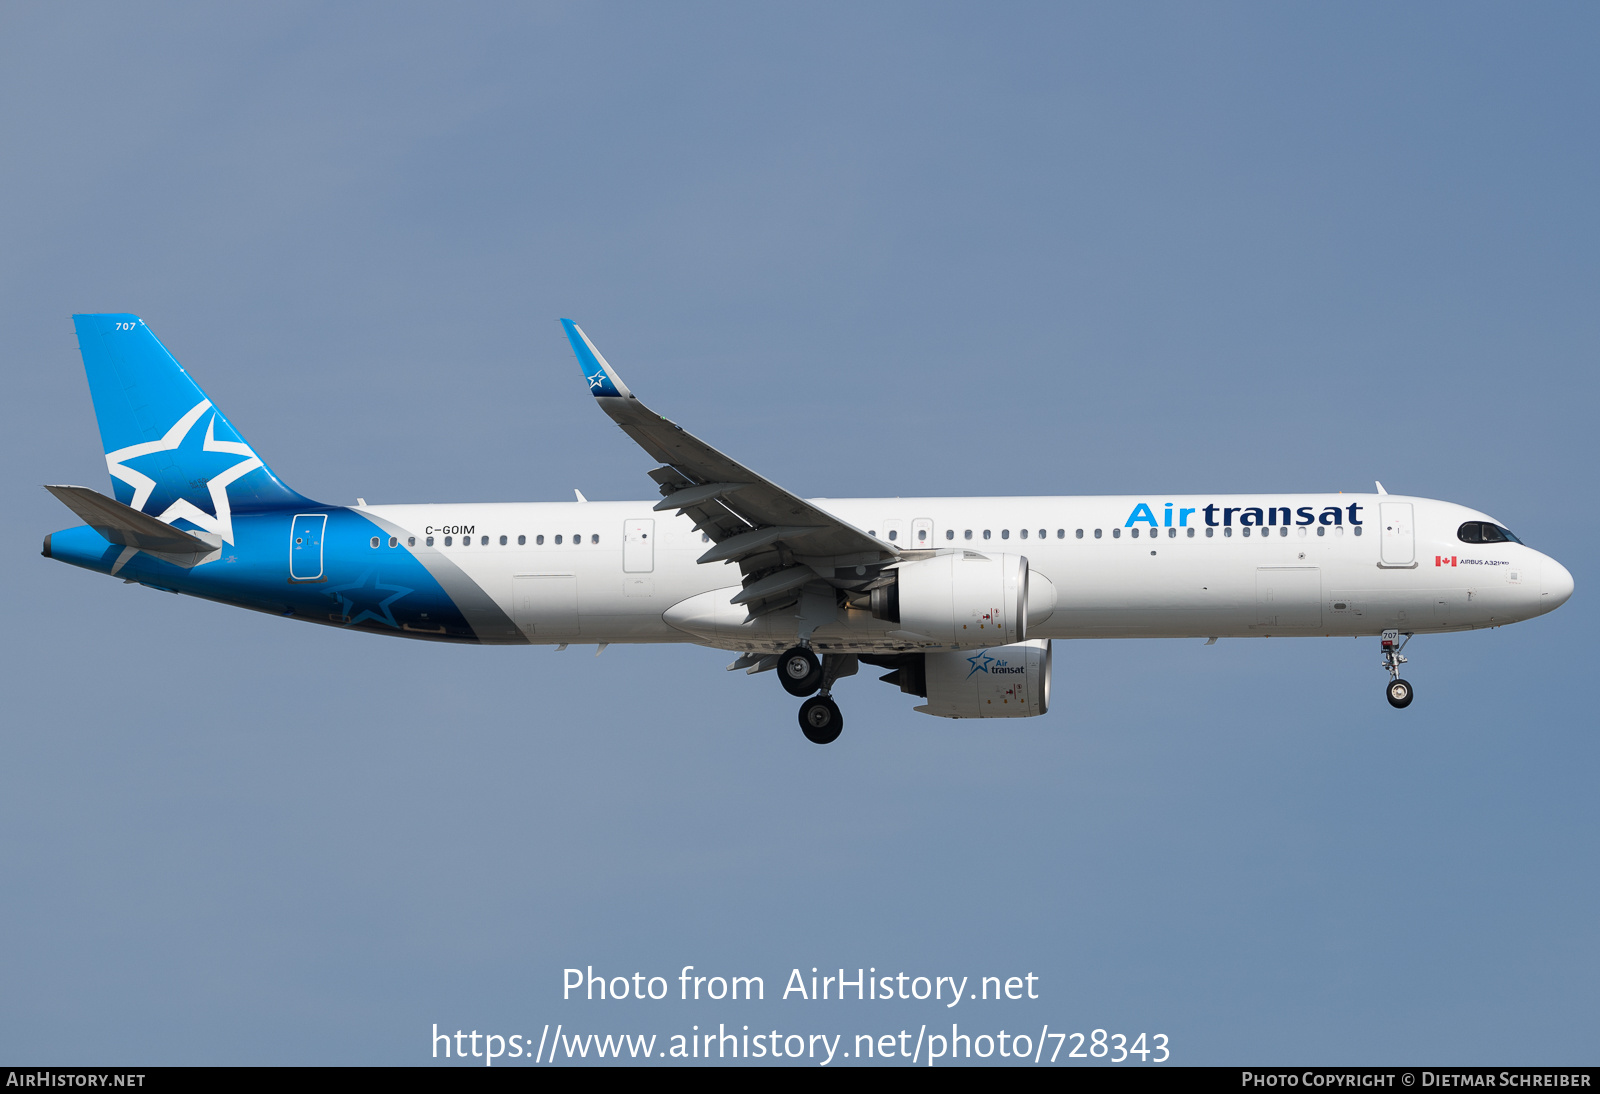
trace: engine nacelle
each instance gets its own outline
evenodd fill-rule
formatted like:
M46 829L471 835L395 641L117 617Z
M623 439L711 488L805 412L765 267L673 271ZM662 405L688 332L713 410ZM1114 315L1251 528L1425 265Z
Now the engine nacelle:
M1029 614L1029 567L1025 557L1008 554L989 554L972 551L953 551L901 564L893 570L894 581L871 591L871 614L877 618L897 623L903 631L923 636L939 644L961 648L1009 644L1026 640ZM1052 587L1049 607L1055 607Z
M927 702L915 708L919 712L950 718L1032 717L1048 712L1052 666L1052 648L1049 640L1035 640L965 652L940 652L921 655L922 686Z

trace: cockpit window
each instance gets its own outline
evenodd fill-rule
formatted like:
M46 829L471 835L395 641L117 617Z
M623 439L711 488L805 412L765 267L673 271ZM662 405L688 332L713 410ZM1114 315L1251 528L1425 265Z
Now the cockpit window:
M1480 521L1467 521L1458 528L1458 539L1465 543L1497 543L1506 542L1521 543L1520 539L1508 530L1492 523Z

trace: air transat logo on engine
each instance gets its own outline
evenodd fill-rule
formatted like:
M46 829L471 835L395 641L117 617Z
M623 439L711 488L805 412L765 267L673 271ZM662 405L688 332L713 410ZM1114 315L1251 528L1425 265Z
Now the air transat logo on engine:
M972 667L965 679L970 679L975 673L982 672L992 675L1021 674L1026 672L1025 666L1011 666L1007 660L993 657L988 654L987 650L980 650L972 657L966 659Z

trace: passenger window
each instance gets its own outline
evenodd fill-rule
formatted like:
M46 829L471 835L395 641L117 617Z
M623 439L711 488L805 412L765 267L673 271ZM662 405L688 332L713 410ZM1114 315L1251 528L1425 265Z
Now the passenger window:
M407 542L408 547L413 547L416 545L416 541L415 537L408 537Z
M1102 538L1102 529L1096 528L1094 531L1094 538L1098 539Z
M1113 538L1120 538L1121 536L1122 529L1118 528L1114 528L1112 532Z
M888 539L892 542L897 541L898 531L891 529L888 534Z
M991 537L991 531L988 529L984 529L982 535L984 540L989 540Z
M453 536L444 536L444 545L448 547L453 545Z
M1242 529L1242 536L1248 538L1251 534L1251 528L1248 526L1244 526Z
M597 544L600 542L600 538L598 534L593 534L591 537L591 544Z
M1042 528L1038 530L1038 538L1043 539L1047 538L1047 529ZM1064 538L1064 529L1059 530L1058 538Z
M1009 540L1010 536L1010 532L1009 529L1003 529L1001 533L1001 540Z
M709 534L705 533L702 533L702 543L709 543L710 539Z
M1323 526L1317 526L1317 535L1320 537L1325 536L1326 532L1326 528Z
M875 529L869 529L868 532L869 535L876 536L876 532Z
M536 535L535 540L536 545L544 545L544 537L541 533L540 535Z
M1025 539L1029 538L1029 530L1025 528L1021 529L1019 535L1021 539Z
M370 546L375 549L380 546L380 538L375 536L370 539Z
M1176 538L1178 530L1175 528L1168 528L1168 534L1169 538Z
M966 529L964 532L964 539L969 540L973 539L973 531L970 529Z
M953 540L955 533L954 529L946 529L946 540Z
M499 545L503 546L508 544L508 537L502 534L499 538Z
M1280 538L1287 537L1289 531L1287 526L1283 526L1285 527L1280 528L1279 535L1280 533Z
M434 537L428 536L426 538L425 545L430 547L434 546Z
M472 542L471 536L462 536L462 547L470 546ZM447 541L448 544L448 538Z
M559 534L555 536L553 541L555 545L561 545L563 542L563 536Z
M927 529L918 529L917 535L919 543L927 541Z
M1353 528L1354 534L1359 537L1363 534L1362 526L1358 525ZM1287 528L1284 528L1284 534L1287 535Z
M487 546L489 543L489 537L486 535L481 537L480 542L480 546ZM504 539L502 536L501 542L504 543Z
M1194 538L1195 534L1195 529L1191 527L1187 529L1187 534L1188 538Z
M1205 530L1205 534L1207 538L1213 538L1214 536L1215 529L1211 527L1207 527Z
M577 545L581 544L582 540L582 535L580 534L573 535L571 540L573 545Z
M1137 526L1130 529L1130 534L1132 538L1139 538L1140 530Z
M388 541L388 545L390 548L394 548L398 546L398 538L391 536Z
M1225 538L1231 538L1233 534L1233 529L1230 525L1224 528L1223 534Z
M526 535L519 535L517 538L517 544L520 546L526 545Z
M1075 534L1075 538L1082 540L1085 531L1081 528L1077 528Z

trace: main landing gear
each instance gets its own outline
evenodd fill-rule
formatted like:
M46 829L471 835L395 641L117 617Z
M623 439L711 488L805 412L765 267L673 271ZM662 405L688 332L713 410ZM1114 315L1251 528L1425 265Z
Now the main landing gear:
M820 660L810 649L798 645L784 653L779 660L777 667L779 678L786 692L797 697L812 696L800 707L799 722L806 739L816 744L830 744L839 737L843 726L842 714L830 693L833 685L839 677L855 674L859 661L852 655L828 655Z
M1407 635L1402 641L1399 631L1383 631L1382 638L1383 666L1392 678L1386 688L1386 696L1390 705L1398 709L1409 706L1415 695L1411 684L1399 676L1399 666L1407 662L1401 651L1413 636Z
M803 733L810 742L817 744L829 744L836 740L842 731L842 715L836 703L829 696L817 695L807 700L800 709L799 720Z

